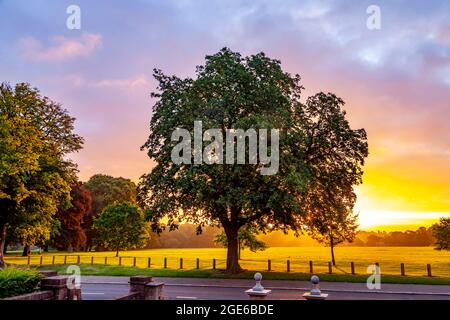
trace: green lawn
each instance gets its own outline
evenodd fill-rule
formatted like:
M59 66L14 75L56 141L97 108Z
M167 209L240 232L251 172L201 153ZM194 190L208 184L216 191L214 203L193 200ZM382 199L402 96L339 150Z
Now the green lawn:
M405 263L406 276L423 277L427 275L426 264L431 264L433 276L450 278L450 252L437 251L430 247L336 247L337 268L333 268L333 275L328 275L329 248L319 247L272 247L263 252L253 253L247 250L243 250L241 263L242 267L250 271L267 271L267 260L271 259L272 275L285 274L289 277L300 274L309 274L309 260L313 261L314 272L326 276L334 277L335 275L355 277L350 274L350 262L354 262L356 274L365 278L367 266L379 262L382 276L394 275L400 275L400 263ZM165 272L180 272L184 274L188 271L197 274L212 272L212 260L216 258L216 269L223 269L225 265L226 250L217 248L206 248L202 249L160 249L125 251L120 253L122 266L132 266L136 256L136 267L146 270L148 263L148 258L151 257L151 268L155 272L160 269ZM76 252L71 253L55 252L42 254L43 265L52 264L54 259L55 264L63 264L66 255L66 264L76 264L80 254L80 264L91 264L91 256L94 256L94 264L99 266L104 264L104 257L108 257L108 265L119 265L119 260L113 252ZM27 259L16 253L5 256L7 263L19 265L27 264ZM30 258L33 265L39 265L41 256L34 253ZM290 274L286 273L286 260L290 260ZM183 258L183 271L177 271L180 265L180 258ZM200 258L200 270L196 270L196 258ZM164 258L167 258L167 269L163 269L164 263Z

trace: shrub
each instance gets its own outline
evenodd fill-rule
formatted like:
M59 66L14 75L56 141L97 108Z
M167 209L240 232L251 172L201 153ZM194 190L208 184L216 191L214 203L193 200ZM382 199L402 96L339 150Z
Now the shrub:
M42 278L41 274L34 270L21 269L13 268L5 268L0 270L0 298L2 298L20 295L33 292Z

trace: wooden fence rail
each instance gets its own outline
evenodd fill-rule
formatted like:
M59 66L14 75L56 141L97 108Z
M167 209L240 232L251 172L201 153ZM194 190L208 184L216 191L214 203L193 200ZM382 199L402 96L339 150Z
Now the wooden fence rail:
M58 263L65 265L72 263L79 265L82 263L90 263L90 265L94 265L96 261L96 256L68 255L53 255L49 260L43 255L38 255L35 260L32 256L25 257L25 263L29 266L34 265L32 266L54 265ZM116 265L123 266L123 257L129 262L124 265L130 265L130 258L132 267L138 267L138 257L124 257L120 256L114 260ZM424 264L424 276L433 277L432 268L431 263ZM314 274L314 262L311 260L306 263L305 269L309 267L309 273ZM274 260L270 259L267 259L267 271L274 271ZM351 261L349 270L351 275L357 275L355 262ZM290 259L285 260L286 265L285 272L291 272L293 263ZM406 268L404 263L400 263L399 275L406 276ZM333 263L328 261L326 265L328 274L333 274ZM186 269L185 261L181 256L179 259L179 269ZM168 270L168 257L163 257L163 268ZM217 267L217 258L212 258L212 268L214 271ZM195 258L195 268L200 270L200 258ZM147 257L147 268L152 268L152 261L150 257ZM281 261L277 260L275 263L275 271L279 270ZM104 265L108 265L108 256L104 256ZM379 262L375 262L375 265L379 268L381 268ZM301 272L307 272L303 268ZM102 257L97 256L100 260ZM322 263L322 271L324 267ZM144 260L140 258L139 261ZM189 262L187 265L191 265ZM61 257L63 258L61 262Z

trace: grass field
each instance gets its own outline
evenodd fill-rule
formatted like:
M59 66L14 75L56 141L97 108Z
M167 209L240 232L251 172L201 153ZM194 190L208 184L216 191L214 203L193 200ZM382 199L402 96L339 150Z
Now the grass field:
M426 265L431 264L433 276L450 278L450 252L437 251L429 247L339 247L335 250L337 265L333 270L333 274L340 275L350 275L350 262L354 262L356 274L366 275L367 266L378 261L382 275L400 275L400 263L404 263L407 276L423 277L427 275ZM180 269L180 258L183 258L183 271L192 270L196 272L205 271L212 269L214 259L216 259L216 269L225 269L226 250L218 248L206 248L202 249L159 249L126 251L120 252L122 267L133 266L135 256L137 268L148 268L148 258L151 258L151 269L164 269L164 258L167 258L167 271ZM329 248L321 247L273 247L261 252L253 253L248 250L242 251L241 266L250 271L267 271L268 265L267 259L271 259L271 269L274 273L286 272L286 261L290 259L290 273L309 273L309 260L313 261L314 273L323 274L328 273ZM80 257L80 264L90 265L92 255L94 265L103 265L107 256L107 265L119 265L119 260L113 252L52 252L41 255L43 265L56 264L63 264L65 259L66 264L73 264L78 262L78 254ZM5 261L10 264L21 265L27 264L27 258L16 254L8 254ZM33 265L39 265L41 257L39 254L32 254L29 262ZM197 257L200 261L200 270L195 270Z

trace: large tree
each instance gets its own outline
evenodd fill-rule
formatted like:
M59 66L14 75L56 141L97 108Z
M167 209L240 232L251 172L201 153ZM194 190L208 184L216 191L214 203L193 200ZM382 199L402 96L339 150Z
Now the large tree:
M81 224L86 213L90 212L92 202L91 195L88 189L84 186L82 182L77 182L71 186L71 206L67 209L60 209L54 217L59 221L60 225L57 232L52 239L51 244L59 250L66 250L69 248L83 248L86 243L86 236L81 226Z
M89 179L85 184L85 186L91 194L92 200L92 208L83 218L82 227L86 236L86 250L91 250L97 236L97 232L93 227L94 220L99 216L103 209L115 202L125 202L136 203L136 187L135 183L128 179L120 177L113 177L108 175L96 174Z
M4 265L3 258L3 249L8 229L13 229L17 232L24 231L26 236L20 238L37 239L31 234L36 231L36 236L48 237L50 233L45 232L45 228L51 228L51 221L58 208L68 203L70 199L70 185L76 177L76 166L64 156L80 149L83 141L81 137L73 133L73 126L74 120L61 105L41 95L37 89L31 88L29 84L21 83L13 87L3 82L0 86L0 147L1 151L0 172L0 266Z
M368 151L367 135L364 129L353 130L349 125L344 108L344 101L333 94L320 93L308 98L301 113L295 115L295 122L308 138L303 148L305 152L305 160L313 177L308 184L308 190L302 200L302 208L305 213L304 224L312 237L330 246L333 266L335 265L334 246L344 241L353 241L358 226L357 221L357 216L353 214L353 208L356 201L356 195L354 191L354 186L362 183L363 167Z
M164 217L164 223L172 230L183 222L197 223L199 230L206 224L222 225L227 237L227 270L232 273L240 271L238 260L239 230L243 227L264 231L270 224L271 230L294 230L295 234L304 229L305 216L309 214L303 200L312 188L319 183L322 175L327 175L332 186L330 190L345 189L360 182L361 166L367 153L367 142L364 130L351 130L341 108L343 101L331 94L319 94L311 98L304 105L300 100L301 87L299 75L294 76L282 70L280 61L270 59L262 53L244 58L239 54L225 48L215 55L207 56L205 65L197 67L196 78L181 79L175 76L166 76L159 70L155 70L154 76L159 83L158 92L152 94L156 100L150 125L150 135L142 149L148 149L148 155L156 164L150 173L142 177L138 189L139 201L147 208L148 216L155 230L160 231L164 226L160 221ZM233 162L221 165L200 164L195 132L199 131L195 121L201 121L203 127L200 134L206 142L213 139L204 130L218 128L223 138L229 133L229 129L242 129L241 142L247 162ZM266 164L251 160L249 150L245 149L246 136L253 128L260 133L266 129L277 129L279 134L279 167L275 174L265 175ZM206 160L225 158L221 149L236 156L236 148L227 149L225 139L214 136L214 141L203 150ZM176 139L171 139L174 132L184 140L186 131L191 134L186 141L194 140L194 153L188 153L182 147L182 161L172 161L172 151L181 149ZM268 137L267 142L271 149L270 155L274 155L272 140ZM258 160L264 159L264 155L259 148ZM264 145L264 141L260 141L259 146ZM333 136L339 133L339 139ZM180 128L187 130L180 133Z
M280 61L270 59L262 53L243 58L240 54L224 48L219 53L206 57L205 66L198 66L195 79L164 75L161 70L155 70L154 76L159 83L159 92L152 94L157 100L153 108L153 114L150 124L150 136L142 148L148 150L148 155L156 164L149 174L143 176L138 187L138 196L141 203L147 210L147 215L155 231L161 231L166 225L171 231L184 221L197 224L199 233L206 224L222 226L227 236L227 271L233 273L241 271L238 259L238 232L244 226L263 231L271 223L272 228L286 230L290 228L297 230L299 218L302 214L298 202L306 188L309 173L304 161L301 146L306 138L300 130L292 130L294 110L301 108L300 93L302 89L299 75L294 76L282 70ZM274 129L279 130L279 171L273 175L262 174L269 166L260 162L250 164L248 149L245 154L246 164L234 163L219 165L175 163L171 160L171 151L178 142L171 140L172 133L178 128L186 129L192 134L194 130L194 121L202 121L203 129L218 128L224 138L228 129L253 129L257 132ZM215 142L225 150L225 137L222 142L216 137ZM195 161L196 154L182 154L187 158ZM270 149L275 146L269 136L267 142ZM236 147L230 151L236 157ZM259 161L264 156L260 150Z
M95 240L102 246L116 250L116 256L119 256L119 249L128 249L137 247L144 244L146 239L146 224L143 212L137 205L129 203L115 203L106 207L99 216L95 219L94 226L98 233L98 238Z

